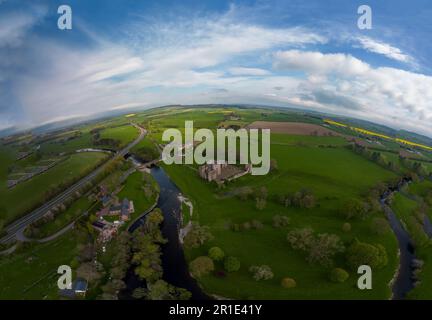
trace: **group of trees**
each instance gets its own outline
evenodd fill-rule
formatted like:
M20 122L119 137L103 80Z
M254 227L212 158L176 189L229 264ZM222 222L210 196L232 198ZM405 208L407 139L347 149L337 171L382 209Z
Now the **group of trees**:
M113 259L112 257L111 264L110 275L109 279L102 288L102 293L99 298L105 300L114 300L118 299L118 295L120 291L124 289L126 286L123 280L126 276L126 274L129 268L132 254L131 249L131 236L129 232L125 231L119 234L116 240Z
M307 261L311 263L317 263L324 266L331 266L333 263L333 257L337 254L343 252L345 248L343 243L337 235L331 234L317 234L310 228L305 228L301 229L295 229L289 232L287 236L287 239L291 247L295 250L304 251L307 255Z
M287 227L290 223L290 219L288 216L282 215L274 215L272 219L273 223L273 227L276 228L282 228Z
M348 248L346 251L346 260L347 264L352 270L357 271L357 268L361 265L369 265L371 268L376 269L381 268L387 265L388 261L387 254L385 247L380 244L375 244L375 245L355 240Z
M238 258L231 256L226 256L224 251L219 247L213 247L209 249L207 256L200 256L190 262L189 267L190 272L193 276L198 278L208 274L214 271L216 264L220 265L227 272L235 272L239 270L241 266L241 264ZM224 272L219 272L219 274L224 274Z
M303 189L296 192L279 195L272 196L270 200L274 201L286 207L306 208L309 209L315 207L317 204L316 199L312 191L308 189ZM264 186L257 188L253 188L249 186L245 186L237 189L236 194L239 199L243 201L249 200L251 199L255 201L255 205L258 210L262 210L266 207L269 196L267 188Z
M48 236L48 234L43 233L40 228L41 226L53 221L61 214L67 211L72 205L76 201L82 197L82 195L89 191L93 187L92 183L88 182L82 187L67 198L61 203L54 206L49 210L39 219L29 225L25 230L25 235L30 238L38 238ZM66 217L65 221L71 221L74 217L78 217L82 212L81 210L77 210L74 214L70 214ZM62 225L58 225L59 227Z
M383 167L391 170L395 172L399 172L400 168L398 164L393 161L389 160L387 160L385 156L383 156L381 152L374 150L369 150L368 148L357 143L353 143L350 147L354 152L375 163Z
M135 272L141 279L146 281L146 288L140 287L134 290L133 297L137 299L162 300L185 300L191 297L190 292L184 289L175 287L161 279L163 274L161 255L161 245L167 242L163 237L160 228L163 221L163 215L159 208L157 208L147 215L144 225L139 229L135 231L132 242L132 262L135 266Z
M303 189L294 193L290 193L281 195L279 195L277 200L280 204L285 206L286 207L305 208L309 209L315 207L316 205L316 200L314 195L312 191L308 189Z
M199 225L199 223L194 221L191 225L191 228L184 238L183 242L184 242L185 247L190 248L197 248L199 247L207 241L211 240L214 238L210 231L209 227L207 226L203 226Z
M252 219L254 220L244 222L240 224L237 223L231 224L231 229L236 232L244 230L252 230L250 229L257 230L261 230L264 226L264 224L260 221L256 219Z
M231 230L237 232L241 231L254 230L260 230L264 228L264 223L259 220L255 219L254 219L250 221L246 221L242 223L237 223L229 224ZM290 219L288 216L282 215L275 215L272 219L272 226L275 228L282 228L287 227L290 223Z
M162 235L159 227L163 220L163 216L159 209L156 209L146 216L146 223L140 228L135 231L132 243L132 262L135 266L135 272L140 278L148 283L154 282L161 278L163 273L161 262L161 250L160 245L166 242Z
M116 139L108 138L102 138L101 139L100 134L98 130L97 132L93 134L93 144L96 146L108 146L113 148L117 148L121 145L121 141Z
M160 279L152 283L148 283L147 290L142 290L142 287L134 291L133 296L135 299L145 298L149 300L189 300L191 297L191 293L187 290L183 288L179 288L172 285L161 279Z
M237 189L236 192L237 196L240 200L245 201L251 199L255 201L256 208L259 210L263 210L266 207L267 203L268 192L267 187L263 186L259 188L254 188L247 186Z
M143 146L136 150L134 150L134 153L144 162L149 162L159 158L160 155L158 149L153 145L145 145L147 146Z

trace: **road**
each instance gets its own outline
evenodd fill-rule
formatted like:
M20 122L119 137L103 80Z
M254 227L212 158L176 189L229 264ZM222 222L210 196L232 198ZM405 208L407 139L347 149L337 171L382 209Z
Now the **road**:
M132 148L144 138L147 132L145 129L135 124L131 124L135 126L140 132L139 136L131 143L121 150L116 153L113 158L97 168L91 173L77 182L67 189L35 210L10 224L5 229L7 235L0 239L0 243L10 243L16 239L16 234L26 228L30 224L41 218L46 212L56 205L60 204L72 194L78 190L104 170L109 163L114 159L125 156L129 151Z

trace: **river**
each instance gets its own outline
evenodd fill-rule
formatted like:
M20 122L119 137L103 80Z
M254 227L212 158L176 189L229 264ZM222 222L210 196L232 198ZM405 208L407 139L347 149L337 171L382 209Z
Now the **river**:
M410 181L402 180L397 187L391 189L384 193L381 199L381 205L388 219L390 226L398 241L399 246L400 262L398 269L392 284L392 299L399 300L406 298L407 293L414 288L416 279L414 274L416 257L415 254L415 250L413 242L408 232L407 232L399 219L387 203L390 196L395 192L399 192L403 186L405 186Z
M160 194L157 206L162 211L164 218L161 228L162 234L168 242L162 246L162 254L163 280L177 287L185 288L192 293L192 300L207 300L211 298L204 293L199 286L196 280L192 278L188 270L188 265L185 258L182 246L179 240L179 233L181 217L181 204L178 198L180 191L174 183L170 179L163 169L158 167L152 167L151 174L160 186ZM140 286L145 286L145 282L140 280L134 273L131 267L125 279L127 288L121 296L121 298L129 298L134 289ZM131 233L144 223L145 216L135 222L129 229ZM136 162L138 160L134 159L132 161Z

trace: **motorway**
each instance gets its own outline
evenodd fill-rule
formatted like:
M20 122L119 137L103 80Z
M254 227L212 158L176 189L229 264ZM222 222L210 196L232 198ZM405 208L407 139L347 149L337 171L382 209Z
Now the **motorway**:
M114 159L125 156L129 151L132 148L144 138L147 132L145 129L135 124L131 124L140 131L139 136L131 143L121 150L116 153L113 158L109 160L89 174L77 182L61 193L30 213L22 217L10 224L5 228L7 235L0 239L0 243L9 243L14 241L18 232L23 230L30 224L38 220L49 210L56 205L60 204L72 194L78 190L104 170L109 163Z

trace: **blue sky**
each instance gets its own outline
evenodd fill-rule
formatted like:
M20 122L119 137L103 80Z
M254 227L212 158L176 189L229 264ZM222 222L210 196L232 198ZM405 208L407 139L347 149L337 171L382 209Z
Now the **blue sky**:
M0 0L0 128L15 127L27 128L41 124L75 117L90 116L106 111L134 108L145 108L167 104L228 103L249 103L296 107L351 116L432 136L429 124L432 117L432 43L428 40L432 31L432 3L426 0L406 1L397 0L349 1L345 0L261 1L220 1L196 0L168 1L98 0L28 1ZM57 28L57 7L62 4L70 4L73 14L73 30L62 31ZM360 30L357 26L357 7L366 3L372 8L373 30Z

